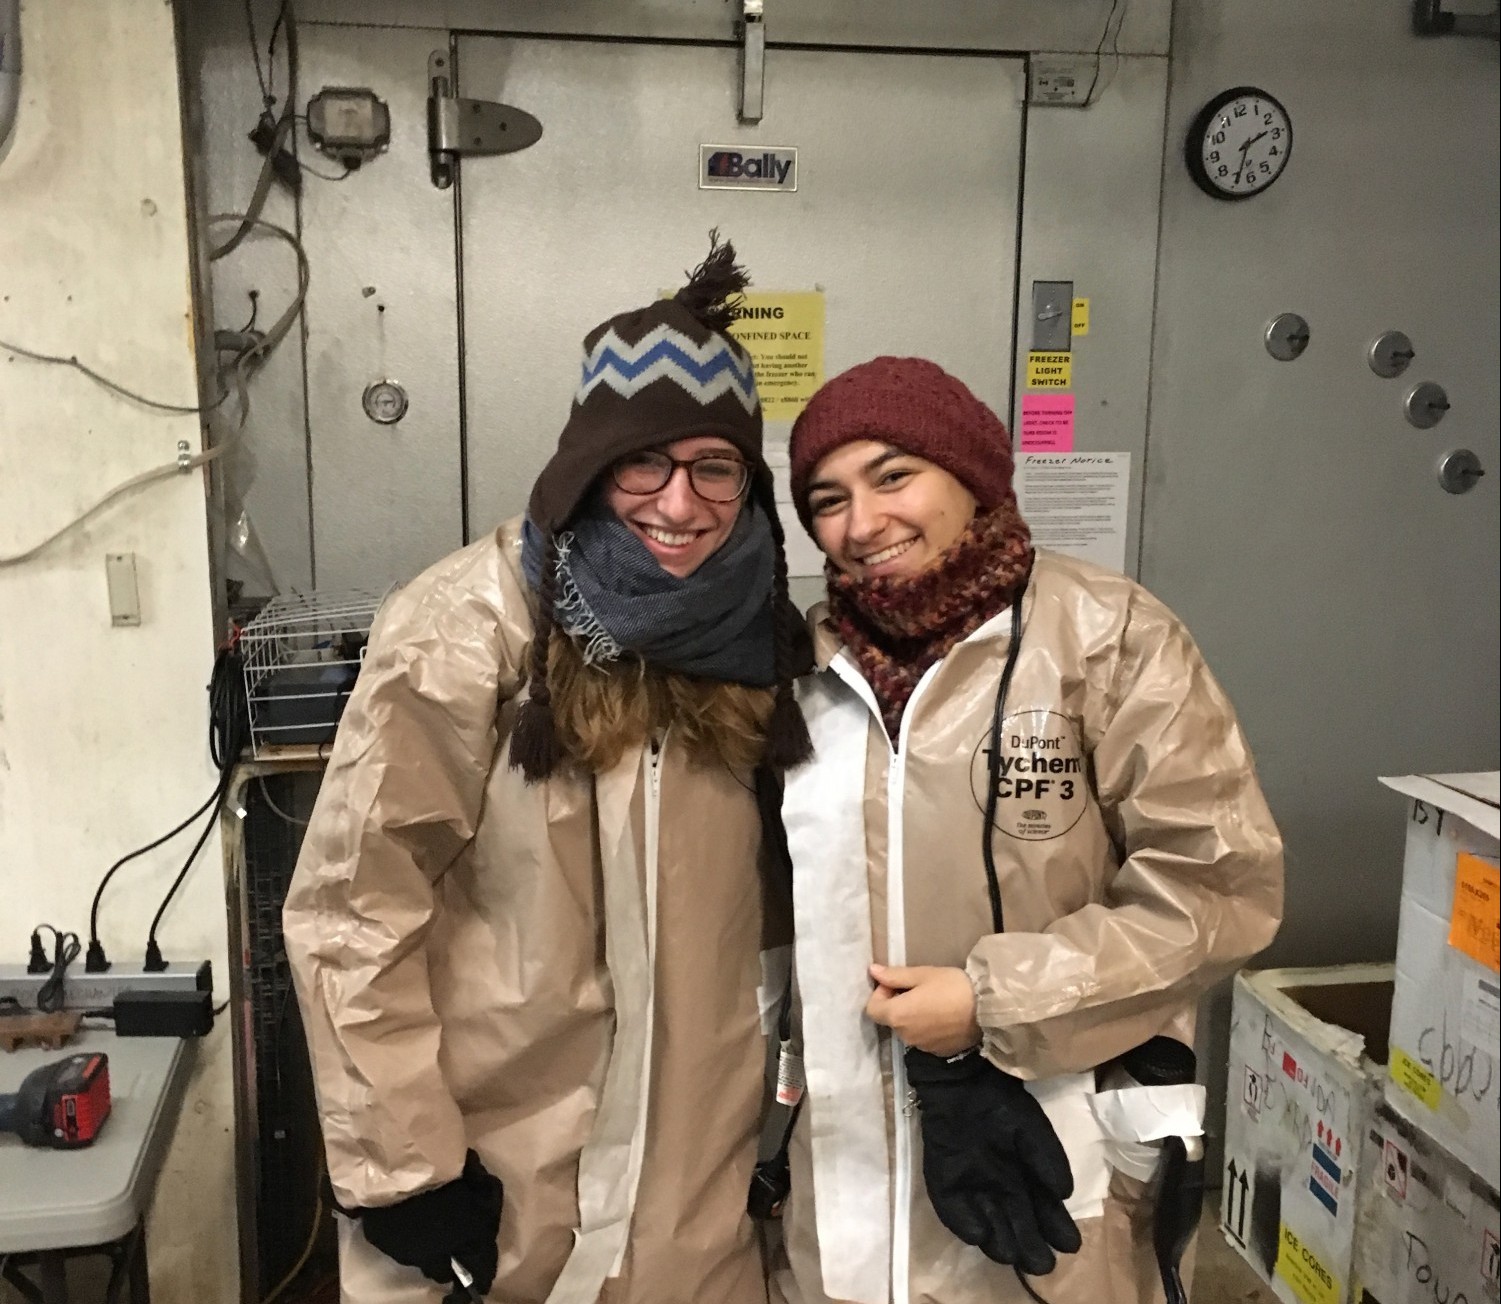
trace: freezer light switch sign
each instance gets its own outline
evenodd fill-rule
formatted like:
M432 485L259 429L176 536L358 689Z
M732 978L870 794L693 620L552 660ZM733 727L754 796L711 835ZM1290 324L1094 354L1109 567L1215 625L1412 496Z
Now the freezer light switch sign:
M699 148L698 183L700 189L758 190L791 193L798 189L798 150L794 147L780 147L739 144L735 145L701 144Z

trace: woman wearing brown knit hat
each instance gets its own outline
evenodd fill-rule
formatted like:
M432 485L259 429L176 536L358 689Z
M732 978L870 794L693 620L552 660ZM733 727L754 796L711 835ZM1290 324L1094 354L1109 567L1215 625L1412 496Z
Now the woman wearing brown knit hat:
M344 717L285 908L285 936L306 1024L332 1185L340 1206L342 1298L367 1304L491 1298L511 1304L764 1304L764 1270L745 1208L762 1111L763 1023L774 1011L765 952L790 940L774 883L762 882L757 777L808 757L808 740L790 688L806 638L786 598L785 568L750 358L727 333L745 279L728 245L716 247L678 295L611 319L585 337L582 377L557 452L535 485L527 517L441 561L387 602Z
M1162 604L1125 576L1035 549L1015 503L1009 438L999 419L958 380L919 358L879 358L831 380L811 400L791 435L792 488L799 514L826 556L829 600L810 615L818 669L798 689L815 757L788 774L783 811L792 858L806 1095L794 1136L784 1292L796 1304L980 1304L1040 1297L1050 1304L1131 1304L1181 1295L1182 1254L1192 1235L1204 1089L1194 1086L1193 1023L1198 995L1271 940L1282 912L1282 849L1234 713L1184 628Z

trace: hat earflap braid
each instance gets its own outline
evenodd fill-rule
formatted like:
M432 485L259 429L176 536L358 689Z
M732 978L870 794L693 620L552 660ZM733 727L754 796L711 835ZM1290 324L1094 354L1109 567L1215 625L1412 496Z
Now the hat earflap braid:
M810 760L814 751L805 720L794 695L793 679L796 672L797 648L794 621L798 618L788 592L788 574L784 546L779 542L776 551L776 565L773 597L774 615L776 694L773 710L768 723L764 763L774 771L781 772Z
M548 682L548 660L553 628L557 584L558 552L556 534L549 532L544 550L538 595L538 607L531 651L528 679L530 692L528 699L521 704L509 747L509 765L521 770L528 783L538 783L549 777L563 759L563 749L557 731Z

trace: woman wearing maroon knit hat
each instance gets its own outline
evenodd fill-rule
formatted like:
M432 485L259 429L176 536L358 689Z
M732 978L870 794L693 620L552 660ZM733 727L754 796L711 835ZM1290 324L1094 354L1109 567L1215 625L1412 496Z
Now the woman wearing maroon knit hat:
M810 613L818 669L798 689L815 756L788 774L783 813L792 857L806 1094L795 1129L782 1291L794 1304L975 1304L1041 1298L1052 1304L1122 1304L1181 1298L1181 1261L1195 1224L1204 1089L1194 1085L1194 1016L1199 995L1272 940L1282 909L1282 847L1232 709L1180 621L1125 575L1035 549L1013 493L1011 443L1002 422L958 380L924 359L881 357L832 379L813 397L791 434L791 480L798 513L827 558L828 601Z

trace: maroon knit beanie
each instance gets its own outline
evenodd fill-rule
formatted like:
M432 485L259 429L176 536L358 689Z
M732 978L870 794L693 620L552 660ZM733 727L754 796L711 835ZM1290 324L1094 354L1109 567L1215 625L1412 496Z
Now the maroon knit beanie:
M888 443L931 462L950 472L974 495L982 512L1014 500L1012 447L1008 431L997 415L959 380L926 359L883 356L851 368L825 383L814 395L793 426L790 445L790 476L794 505L805 528L812 532L806 492L811 474L823 458L843 444L864 440Z

